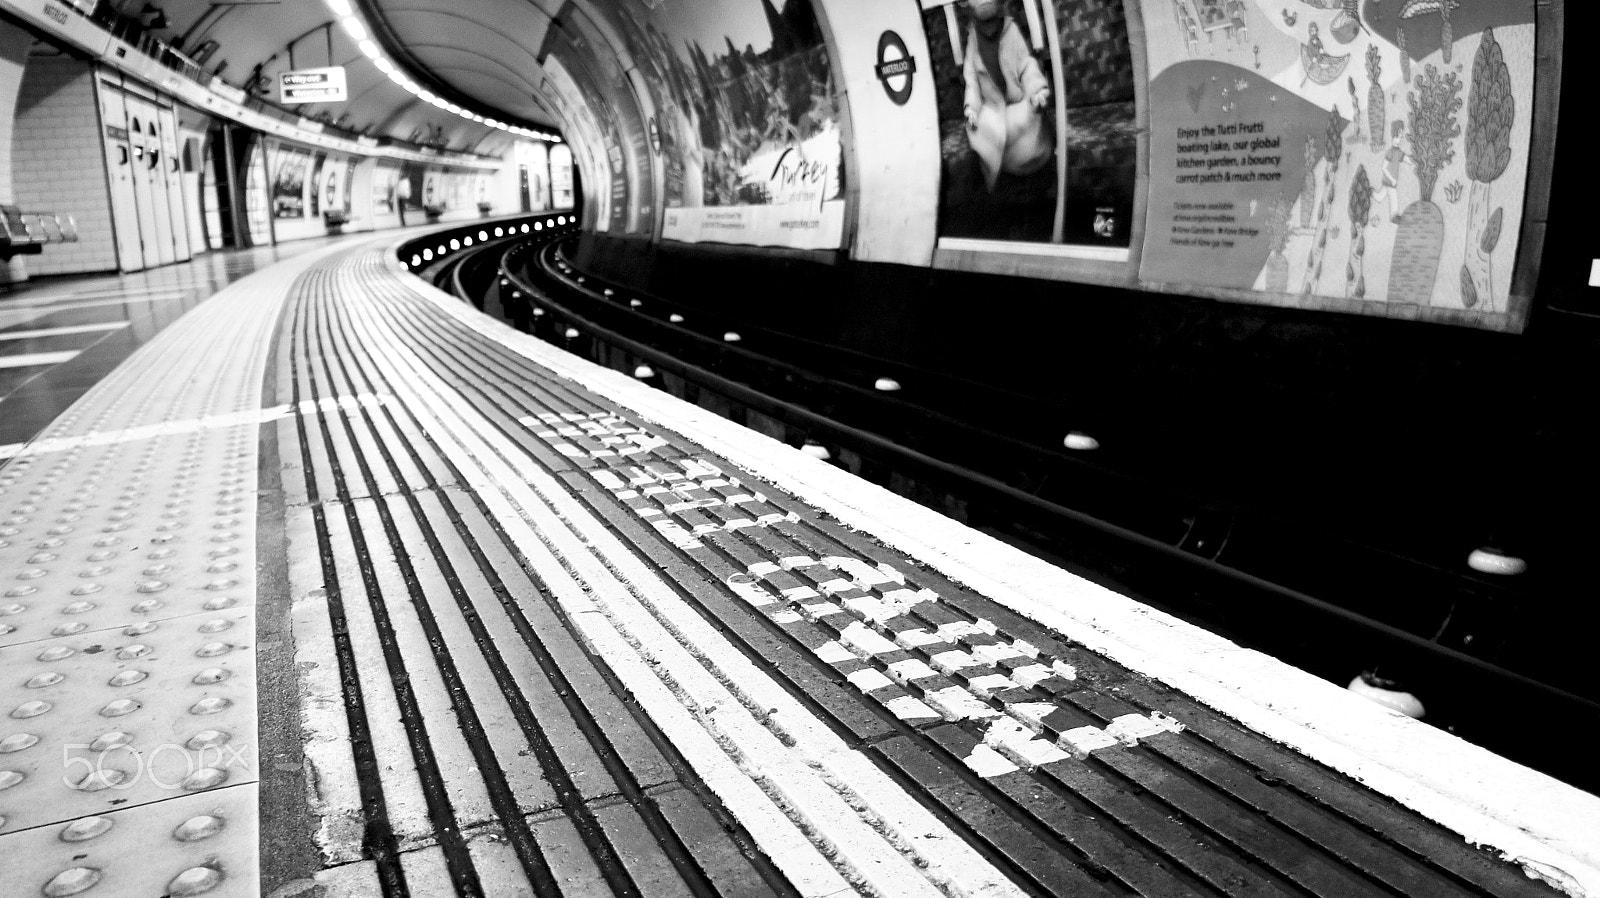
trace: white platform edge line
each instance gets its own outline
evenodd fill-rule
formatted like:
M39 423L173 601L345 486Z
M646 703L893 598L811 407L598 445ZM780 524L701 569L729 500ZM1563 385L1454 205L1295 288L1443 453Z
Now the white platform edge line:
M753 732L758 743L769 738L745 705L774 709L793 743L788 752L747 754L749 758L764 757L754 772L769 783L790 782L780 803L807 817L827 842L854 829L858 838L836 844L827 854L866 882L879 881L875 894L944 894L995 897L1020 895L1014 886L878 770L863 760L780 686L753 666L716 630L678 601L646 561L633 556L598 520L590 516L552 475L511 466L519 454L514 445L479 418L470 419L448 404L453 392L406 344L390 323L374 324L371 309L357 314L369 320L369 338L388 339L393 346L378 364L393 369L421 401L410 407L445 452L453 456L475 490L494 507L509 499L552 546L525 544L526 557L535 562L546 552L587 587L584 601L611 618L631 621L626 631L651 637L643 641L657 661L670 667L679 686L707 698L702 723L708 731L737 742L740 729ZM518 543L533 538L524 519L498 516ZM680 628L676 638L644 611L652 603ZM620 649L601 654L627 678L628 650ZM653 718L679 711L673 704L640 700ZM861 814L857 801L883 819L883 830ZM895 850L861 849L865 844L880 838ZM559 598L564 578L546 576ZM597 622L574 613L574 622L585 629ZM914 852L920 875L907 865ZM797 774L811 785L795 788ZM931 853L918 840L940 846ZM730 804L737 816L748 807ZM686 753L696 765L701 753Z
M392 241L384 262L413 289L480 334L782 486L801 499L1009 607L1130 668L1164 682L1256 731L1352 778L1462 836L1470 844L1492 848L1527 873L1579 898L1600 895L1600 799L1429 725L1386 710L1335 685L1098 586L904 498L711 413L510 328L411 274L397 258L398 243ZM1038 597L1072 594L1072 610Z

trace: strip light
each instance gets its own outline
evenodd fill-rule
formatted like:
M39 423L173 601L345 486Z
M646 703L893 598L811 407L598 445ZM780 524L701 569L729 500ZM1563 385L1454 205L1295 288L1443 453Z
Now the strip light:
M527 138L554 143L563 143L562 138L556 135L520 126L515 126L485 117L439 97L419 86L382 53L381 49L371 37L365 25L356 15L349 0L325 0L326 4L339 18L341 25L375 67L397 85L431 105L472 122Z

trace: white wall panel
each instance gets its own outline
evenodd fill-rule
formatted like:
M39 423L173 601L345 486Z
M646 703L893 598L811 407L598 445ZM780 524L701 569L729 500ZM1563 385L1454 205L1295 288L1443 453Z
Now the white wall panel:
M856 219L853 255L857 260L929 266L936 241L940 167L938 115L920 6L916 3L851 0L813 0L826 27L848 114L847 151L847 187ZM915 64L910 95L903 104L896 103L878 74L880 39L887 30L897 33Z

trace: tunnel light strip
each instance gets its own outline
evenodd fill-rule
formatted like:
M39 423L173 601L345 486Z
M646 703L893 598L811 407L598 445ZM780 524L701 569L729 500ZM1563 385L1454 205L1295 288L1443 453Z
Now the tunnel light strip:
M325 0L328 6L339 18L340 24L375 67L397 85L431 105L472 122L527 138L561 144L562 138L556 135L520 126L515 126L485 117L435 95L417 84L383 54L378 44L372 39L366 26L355 13L349 0Z

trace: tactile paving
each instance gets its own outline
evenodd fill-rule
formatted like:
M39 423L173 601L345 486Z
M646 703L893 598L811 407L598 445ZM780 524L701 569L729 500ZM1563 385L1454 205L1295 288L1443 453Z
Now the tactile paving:
M0 739L0 769L19 779L0 796L6 810L6 830L17 830L256 779L252 620L249 611L234 608L213 614L200 614L15 646L7 650L0 701L5 736Z
M295 270L318 258L315 252L227 288L159 334L87 393L0 470L0 856L7 858L0 895L154 895L255 894L257 756L254 611L257 449L262 377L276 319Z
M254 839L257 798L253 783L79 818L67 822L41 826L6 837L3 844L9 859L0 884L0 894L23 896L109 895L130 896L180 896L205 895L209 898L243 898L257 894L258 862Z

